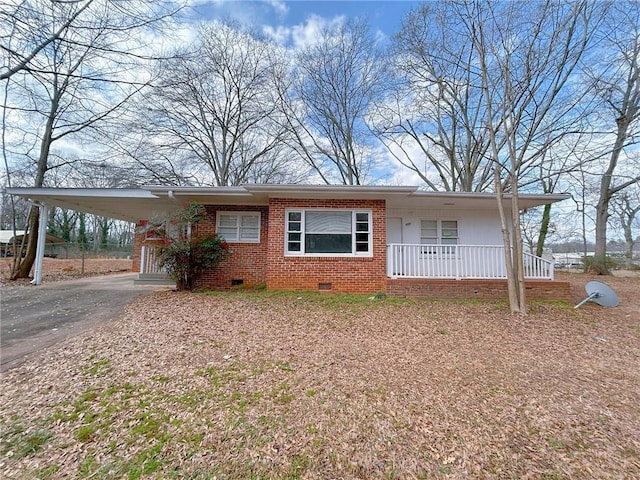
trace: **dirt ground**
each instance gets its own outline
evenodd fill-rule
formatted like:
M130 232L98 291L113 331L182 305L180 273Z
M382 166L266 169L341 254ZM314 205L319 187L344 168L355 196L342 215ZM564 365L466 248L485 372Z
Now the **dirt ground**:
M43 282L68 279L80 278L90 276L131 271L132 263L131 259L113 258L86 258L83 263L83 259L75 259L43 258ZM0 261L0 282L5 284L10 274L12 258L2 258ZM23 283L28 282L28 280L19 280Z
M510 314L505 302L398 300L352 296L248 291L205 293L158 292L133 302L119 319L43 351L41 355L2 375L0 382L0 478L41 478L344 479L441 479L640 479L640 277L603 277L620 297L620 307L606 309L590 302L579 309L563 303L532 303L527 317ZM571 280L573 304L585 298L584 284L595 277L559 271L558 278Z

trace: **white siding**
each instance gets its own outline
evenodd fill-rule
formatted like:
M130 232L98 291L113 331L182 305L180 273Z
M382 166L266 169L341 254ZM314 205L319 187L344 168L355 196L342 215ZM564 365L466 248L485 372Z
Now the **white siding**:
M387 210L387 217L402 217L402 233L403 243L410 244L420 244L420 236L421 220L456 220L458 224L459 245L502 245L502 237L499 216L497 211L475 210L462 211L457 209L425 212L391 209Z
M504 253L499 216L497 210L464 210L456 209L435 211L418 211L390 209L387 211L388 225L388 239L394 239L393 244L402 243L388 248L387 257L388 275L392 277L429 278L505 278ZM421 244L421 224L422 220L456 221L458 228L458 245L447 245L441 239L438 246L425 249ZM401 224L401 233L397 231Z

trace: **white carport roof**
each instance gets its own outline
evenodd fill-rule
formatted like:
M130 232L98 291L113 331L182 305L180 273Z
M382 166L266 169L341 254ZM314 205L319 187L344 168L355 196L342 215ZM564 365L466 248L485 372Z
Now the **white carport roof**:
M158 197L143 189L61 188L7 188L6 193L19 196L34 202L98 215L132 222L136 222L142 219L147 219L154 211L159 213L173 210L179 206L166 197Z
M353 186L249 184L234 187L190 187L144 186L140 188L108 188L104 189L70 188L7 188L6 192L35 202L133 222L149 218L154 215L177 210L185 203L195 203L229 205L267 205L270 198L363 199L385 199L388 208L431 208L494 209L496 204L496 196L488 193L447 192L424 192L413 186ZM520 194L520 207L524 209L565 200L570 196L566 194ZM505 195L505 207L509 208L510 196Z

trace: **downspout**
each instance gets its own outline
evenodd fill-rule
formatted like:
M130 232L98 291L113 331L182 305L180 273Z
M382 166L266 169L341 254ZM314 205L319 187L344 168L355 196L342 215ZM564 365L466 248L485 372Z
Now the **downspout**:
M46 242L46 232L49 208L46 204L41 203L38 204L39 212L39 222L37 243L34 276L33 280L30 283L34 285L39 285L42 283L43 261Z

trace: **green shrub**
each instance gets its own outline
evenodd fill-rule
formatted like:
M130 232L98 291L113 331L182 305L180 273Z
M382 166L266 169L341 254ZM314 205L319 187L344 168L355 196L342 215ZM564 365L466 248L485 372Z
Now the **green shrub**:
M227 243L220 236L199 235L195 227L206 215L206 208L200 204L190 204L185 206L179 212L153 225L156 235L163 241L163 245L159 250L158 259L160 265L175 282L178 290L193 290L197 281L204 272L217 266L222 259L229 254Z

